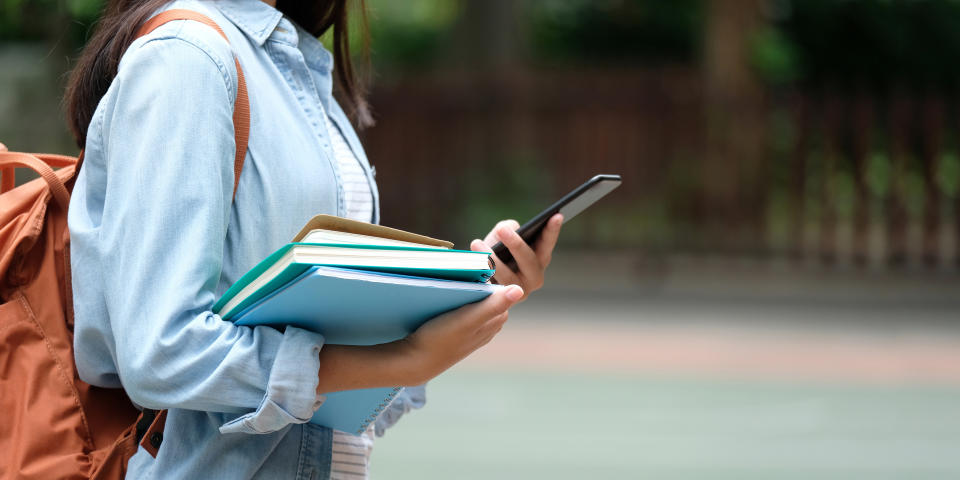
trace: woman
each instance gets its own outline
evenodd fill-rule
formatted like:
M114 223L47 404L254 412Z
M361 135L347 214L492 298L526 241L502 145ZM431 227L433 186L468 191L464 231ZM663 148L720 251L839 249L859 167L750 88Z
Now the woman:
M334 63L340 91L360 124L370 123L362 93L354 80L347 46L345 1L283 2L252 0L113 0L71 78L68 94L69 121L86 157L74 187L69 214L75 306L75 348L78 371L85 381L102 387L123 387L136 404L150 409L169 409L163 442L155 459L142 449L129 461L129 478L358 478L366 475L372 432L358 438L306 423L327 391L425 383L493 338L506 320L509 307L540 286L562 221L554 217L533 250L515 234L516 222L501 222L484 241L475 240L471 248L487 250L498 239L508 246L520 265L516 273L499 264L495 281L509 286L483 301L437 317L400 342L367 347L324 345L323 336L295 328L237 327L210 312L212 304L240 275L290 239L313 214L326 213L379 222L376 186L369 164L344 112L331 95ZM235 142L231 116L238 83L232 55L238 55L250 94L252 130L235 200L233 195ZM212 18L229 37L229 45L213 29L196 22L174 21L133 42L138 27L158 11L173 8L191 9ZM423 402L415 388L377 422L379 433L403 412ZM332 26L336 56L328 53L315 37Z

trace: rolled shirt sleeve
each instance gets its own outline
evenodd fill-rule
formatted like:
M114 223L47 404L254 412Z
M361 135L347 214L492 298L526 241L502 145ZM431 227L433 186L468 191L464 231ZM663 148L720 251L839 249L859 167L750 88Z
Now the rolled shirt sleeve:
M420 409L426 404L426 385L413 386L404 388L394 399L391 403L376 420L374 429L376 436L380 437L384 435L387 429L396 424L402 416L414 409Z
M309 420L326 397L315 394L318 381L317 372L319 368L319 353L322 343L317 343L317 336L307 331L292 327L287 327L281 344L271 370L266 393L256 411L241 416L220 427L220 433L270 433L290 423L302 423ZM302 355L304 351L311 352L306 362ZM313 391L304 390L303 385L313 385Z
M295 328L239 327L211 312L221 272L233 190L234 136L231 116L236 92L236 74L229 48L214 32L191 39L158 32L177 32L184 22L175 22L160 28L144 42L135 44L124 57L108 104L98 107L99 138L88 138L87 150L102 149L103 164L84 165L90 176L100 169L104 185L86 184L74 193L82 196L70 210L75 268L86 269L74 279L95 284L74 287L78 300L96 303L88 293L103 299L101 307L77 308L77 364L82 378L98 385L111 383L95 360L104 353L83 353L88 341L106 343L116 370L114 374L135 404L154 409L174 408L244 414L222 427L222 432L266 433L309 420L323 399L316 394L319 351L325 342L321 335ZM92 327L88 316L98 308L105 319L107 334Z

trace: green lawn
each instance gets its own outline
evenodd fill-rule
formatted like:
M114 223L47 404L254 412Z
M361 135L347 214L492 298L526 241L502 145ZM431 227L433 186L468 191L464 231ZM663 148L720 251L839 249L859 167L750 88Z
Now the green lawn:
M884 479L960 479L960 387L808 384L639 377L611 377L554 373L490 372L456 368L430 383L427 408L410 414L376 443L371 475L377 479L653 478L658 479Z

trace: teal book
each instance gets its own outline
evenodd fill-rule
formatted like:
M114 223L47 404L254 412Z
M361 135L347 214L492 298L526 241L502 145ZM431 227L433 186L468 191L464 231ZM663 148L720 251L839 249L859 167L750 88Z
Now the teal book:
M323 334L326 344L371 345L390 342L404 337L431 318L461 306L481 300L495 291L500 286L483 283L416 277L391 273L312 266L232 317L237 325L268 325L280 328L291 325ZM402 389L398 387L366 389L330 393L312 418L312 423L359 435L372 423Z
M328 266L432 278L470 282L486 282L495 272L488 253L424 247L371 245L332 243L310 243L294 242L278 249L235 282L213 306L213 311L228 321L238 313L297 277L313 266Z

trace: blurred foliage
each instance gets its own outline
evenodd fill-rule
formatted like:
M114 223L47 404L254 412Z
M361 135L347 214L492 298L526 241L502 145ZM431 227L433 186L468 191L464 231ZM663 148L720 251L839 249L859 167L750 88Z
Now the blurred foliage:
M960 158L954 151L943 155L940 160L939 167L937 171L937 181L940 188L947 196L955 198L960 194Z
M768 83L776 85L785 84L795 81L800 75L799 64L795 44L778 29L765 26L755 33L751 39L749 56L751 64L758 76Z
M868 190L877 197L881 198L886 196L890 188L892 173L892 166L888 155L883 152L876 152L868 157L865 174L865 179Z
M703 0L678 0L667 2L652 0L539 0L525 2L519 10L523 16L519 23L530 55L535 59L579 63L627 62L632 63L693 62L698 55L703 21ZM380 68L419 68L440 60L463 8L461 0L368 0L373 62ZM65 25L71 48L80 48L105 4L105 0L0 0L0 40L62 40ZM350 41L361 41L356 28Z
M65 41L80 46L85 41L87 30L97 19L105 2L104 0L0 0L0 40L44 40Z
M960 10L960 0L766 0L767 24L751 35L749 60L760 78L773 85L792 83L840 85L933 85L954 87L960 74ZM521 28L531 60L580 64L605 63L630 64L697 62L705 21L705 0L527 0L521 4ZM463 8L462 0L368 0L374 64L380 67L420 68L443 59L442 55ZM104 5L104 0L0 0L0 40L64 39L64 25L68 25L67 40L79 48Z
M760 61L758 68L762 76L767 72L776 73L765 77L772 81L783 80L782 72L803 72L799 79L807 84L882 87L892 85L924 86L931 85L952 87L960 78L960 34L960 0L771 0L770 8L772 24L781 35L769 35L758 43L755 59Z
M915 218L919 218L924 212L925 205L924 204L925 199L926 185L922 174L916 169L910 169L898 178L905 206L909 215Z
M696 59L701 41L704 9L702 0L543 0L527 3L530 26L530 39L534 55L551 60L583 62L690 62Z
M512 153L502 151L498 165L470 162L464 167L470 172L467 177L475 180L461 187L460 198L461 204L454 220L459 223L454 227L461 232L484 232L497 222L504 219L513 219L523 223L531 218L543 207L541 199L555 197L559 192L550 192L550 185L555 183L551 177L549 168L544 168L542 160L534 151ZM464 238L466 245L473 239Z
M667 2L651 0L538 0L525 2L519 10L523 16L520 22L523 39L529 46L526 50L536 60L573 63L628 63L691 62L696 60L701 40L703 0L678 0ZM369 0L374 63L380 68L407 67L418 68L441 59L458 17L463 12L463 2L455 0L411 0L400 2L385 0Z
M441 53L443 44L443 38L452 26L460 12L460 3L452 0L411 0L400 2L388 0L367 0L371 45L371 59L378 68L395 68L402 67L419 68L436 61ZM358 29L351 29L351 41L358 42Z
M67 0L65 1L67 12L74 18L81 20L91 21L97 18L105 3L103 0Z
M887 117L894 91L910 97L920 90L953 105L960 75L960 0L762 0L764 20L754 32L741 32L747 41L749 66L761 81L770 108L762 137L767 161L758 180L744 180L741 190L762 189L766 204L757 215L766 217L767 235L772 245L787 245L795 233L789 219L800 203L807 223L828 215L823 202L831 202L841 220L854 214L856 179L846 149L831 153L820 133L813 134L800 172L793 167L804 131L789 100L794 94L808 98L815 111L822 94L852 89L869 90L877 109L878 123L864 167L864 179L873 206L882 204L881 199L901 198L912 217L922 214L925 184L920 160L892 162ZM659 65L687 65L691 75L697 75L710 5L704 0L518 0L513 4L467 0L368 0L372 63L383 79L402 77L404 70L427 74L453 65L494 39L513 27L519 35L507 42L527 68L548 65L570 70L603 67L614 76L617 69L641 70ZM582 244L626 245L641 238L646 248L665 251L698 244L702 229L704 179L699 171L701 151L670 158L658 188L648 191L628 210L597 210L590 218L567 226L564 238ZM25 41L57 62L50 61L51 78L57 78L87 38L106 0L0 0L0 42ZM493 185L467 189L453 209L466 209L460 217L485 226L503 217L527 218L561 192L553 191L543 153L522 145L495 154L498 170L506 172ZM936 185L948 198L960 197L960 156L956 152L958 140L948 134L934 172ZM477 6L509 13L485 19L471 16ZM792 197L793 183L804 180L802 198ZM362 38L354 27L350 41L358 48ZM459 231L477 231L473 225L460 225ZM515 23L500 25L504 18L517 18ZM699 96L695 86L683 95ZM953 125L956 114L951 111L946 122ZM479 25L478 34L463 27ZM25 96L14 92L8 98Z
M836 213L842 219L849 219L853 217L856 202L855 193L855 181L853 173L848 169L840 169L833 174L830 178L831 183L830 188L833 202L836 206Z

